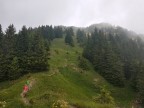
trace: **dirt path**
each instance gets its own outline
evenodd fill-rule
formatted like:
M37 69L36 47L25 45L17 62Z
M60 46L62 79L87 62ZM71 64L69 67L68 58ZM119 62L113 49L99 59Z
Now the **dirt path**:
M30 105L30 102L28 98L27 97L26 95L24 98L23 94L23 90L21 94L20 94L22 98L23 103L26 105ZM36 81L34 78L32 78L28 81L30 81L29 86L29 91L28 92L32 89L33 85L37 82ZM50 77L60 72L59 71L58 69L55 69L52 74L48 75L48 77Z
M56 74L56 73L56 72L49 75L46 76L50 77Z
M55 68L56 69L51 69L52 73L46 76L50 77L54 75L59 73L59 69Z
M25 97L26 98L22 97L22 101L23 101L25 105L30 105L29 100Z
M29 99L28 99L26 95L24 98L23 94L23 90L21 94L20 94L22 98L22 100L25 105L30 105ZM31 90L36 81L34 81L36 80L32 78L30 81L29 88L29 90Z

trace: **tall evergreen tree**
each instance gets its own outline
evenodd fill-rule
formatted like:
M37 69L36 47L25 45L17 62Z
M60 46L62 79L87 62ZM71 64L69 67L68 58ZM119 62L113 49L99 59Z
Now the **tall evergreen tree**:
M65 43L71 45L69 46L74 46L74 42L72 37L73 33L71 32L71 28L69 28L66 30Z
M2 42L3 34L1 23L0 26L0 42L1 40ZM1 44L3 42L0 43Z
M24 55L25 55L28 50L29 41L28 43L29 39L28 41L29 36L28 38L28 32L26 26L23 26L21 31L19 33L17 37L16 44L17 48L17 52L19 56Z
M69 28L68 28L71 35L72 36L74 36L74 32L72 27L71 27Z
M144 83L144 78L143 80L144 76L144 64L142 62L139 64L138 73L136 77L136 88L138 92L138 99L142 101L144 104L144 85L143 87Z
M79 46L84 46L86 43L86 36L85 32L79 29L78 29L76 34L77 36L77 42L81 45Z
M45 45L44 41L42 37L38 32L37 32L33 34L33 39L31 41L31 45L29 46L29 50L28 54L29 52L28 69L32 71L42 71L50 69L47 67L49 67L48 62L48 55Z
M4 56L3 58L2 44L3 34L2 30L2 26L0 24L0 81L3 81L5 76L5 72L3 66L3 60Z
M15 68L13 64L13 62L12 62L15 57L15 40L16 36L15 38L16 34L15 36L16 31L14 25L12 24L11 26L10 24L6 30L6 33L4 37L3 50L4 56L3 60L3 64L4 70L3 70L5 74L6 79L14 79L13 75L15 71L16 73L16 71L12 69Z
M6 33L4 37L4 52L7 56L8 53L9 55L14 52L14 47L15 39L15 35L16 31L14 25L12 24L13 25L9 25L5 32Z
M63 31L61 26L55 26L54 28L54 32L55 38L62 38L63 36Z
M52 25L49 27L49 35L51 40L53 40L55 38L54 33L54 31ZM62 33L62 35L63 35L63 34Z
M13 80L19 78L21 75L21 68L19 66L18 58L16 57L15 56L12 60L10 65L9 66L9 70L11 71L8 71L8 76L9 80Z
M27 68L28 54L29 40L29 36L28 31L26 27L27 26L23 26L21 31L19 33L16 38L16 47L15 45L16 49L16 54L18 59L19 67L20 69L21 67L22 74L26 74L28 72Z

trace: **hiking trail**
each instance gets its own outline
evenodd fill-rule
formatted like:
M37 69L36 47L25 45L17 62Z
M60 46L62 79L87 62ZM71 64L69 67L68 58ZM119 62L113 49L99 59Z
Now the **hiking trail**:
M30 101L27 97L26 95L25 98L22 94L23 94L23 90L22 93L20 94L22 98L23 103L26 105L30 105ZM27 95L27 93L31 90L32 90L33 85L37 82L36 81L33 77L32 79L30 79L29 87L29 91L25 94ZM58 73L60 71L57 69L55 69L53 73L47 76L50 77Z
M25 105L30 105L29 99L28 99L26 95L25 98L22 94L23 94L23 90L22 93L20 94L22 98L22 102L23 101ZM32 78L30 81L29 86L29 92L31 90L36 81L34 81L36 80ZM27 93L26 92L26 94L27 94Z

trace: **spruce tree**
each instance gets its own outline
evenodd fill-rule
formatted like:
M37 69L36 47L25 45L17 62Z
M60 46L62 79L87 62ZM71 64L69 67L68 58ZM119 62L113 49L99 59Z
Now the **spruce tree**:
M54 32L55 38L62 38L63 36L63 31L61 26L55 26L54 28Z
M85 32L79 29L78 29L76 34L77 36L77 42L81 45L79 46L84 46L86 43L86 36Z
M15 42L16 34L15 36L16 31L14 25L12 24L11 26L10 24L6 30L6 33L4 37L3 50L4 55L3 62L3 67L5 67L3 71L5 72L5 75L6 79L15 79L13 76L14 72L19 71L17 70L13 71L15 70L12 69L16 67L13 65L13 61L16 56L15 53L16 53L15 50Z
M0 45L2 43L3 33L1 23L0 26L0 43L1 41Z
M19 33L16 38L16 47L15 45L16 49L16 54L18 58L19 67L21 68L22 74L26 74L28 72L27 67L28 62L27 64L28 58L28 52L29 40L29 36L28 31L26 27L27 26L23 26L21 31Z
M4 59L2 48L2 43L3 39L2 41L3 37L2 26L0 24L0 81L3 81L5 77L5 73L3 65L4 64L3 61L4 63L3 59L4 61L3 57Z
M10 80L14 80L20 77L21 75L21 70L19 66L18 58L16 57L15 56L12 60L10 65L9 66L9 70L11 71L8 71L8 77Z
M136 81L136 88L138 92L138 97L136 98L140 99L144 104L144 85L143 87L144 83L144 78L143 80L144 76L144 64L142 61L140 64L139 62L138 74L137 72Z
M65 43L71 45L69 46L74 46L73 36L72 38L73 32L72 34L71 28L69 28L66 30Z
M33 35L30 46L29 45L29 50L28 55L29 53L28 62L28 68L30 71L34 71L34 72L38 71L42 71L47 70L49 69L48 60L48 55L45 45L44 38L43 40L42 36L40 36L39 32L35 32Z

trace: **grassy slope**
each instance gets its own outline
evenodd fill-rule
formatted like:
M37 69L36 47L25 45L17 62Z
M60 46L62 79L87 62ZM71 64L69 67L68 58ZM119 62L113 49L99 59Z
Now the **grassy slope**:
M99 87L102 85L106 85L107 89L111 91L116 101L119 106L124 106L128 108L130 107L130 103L134 94L128 87L126 88L118 88L114 87L106 82L102 77L95 72L94 71L90 64L89 64L91 68L89 71L81 73L81 69L77 67L78 61L77 62L77 57L81 54L82 50L77 44L74 48L64 44L64 39L55 39L52 44L51 49L51 53L50 66L51 68L49 72L44 72L26 75L17 80L9 82L6 82L0 83L0 101L5 101L7 102L6 106L10 108L23 108L27 107L38 108L50 108L51 104L55 101L59 99L62 99L70 103L68 104L81 106L81 108L108 108L108 105L100 105L92 101L92 97L98 95L99 91ZM32 88L29 92L27 97L31 100L32 105L30 106L25 106L22 101L20 95L22 88L24 84L27 79L35 79L36 81Z

